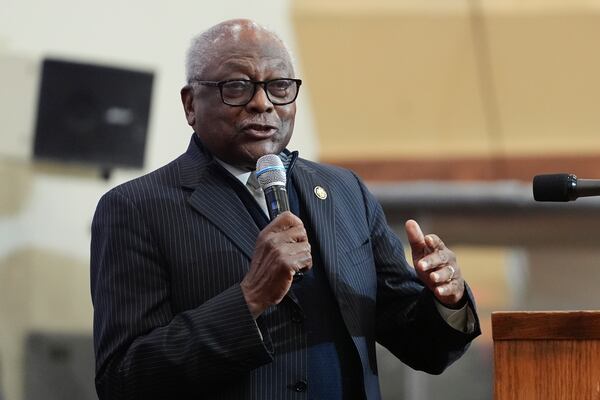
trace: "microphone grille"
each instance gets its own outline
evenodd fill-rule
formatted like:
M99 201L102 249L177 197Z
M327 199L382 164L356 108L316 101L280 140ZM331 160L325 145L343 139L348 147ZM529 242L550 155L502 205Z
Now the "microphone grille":
M538 175L533 178L533 193L535 201L543 201L566 202L573 199L571 195L577 181L577 176L570 174L563 173L559 174Z
M286 175L286 171L280 158L274 154L267 154L258 159L256 167L256 174L258 182L263 189L274 184L285 185L287 180Z

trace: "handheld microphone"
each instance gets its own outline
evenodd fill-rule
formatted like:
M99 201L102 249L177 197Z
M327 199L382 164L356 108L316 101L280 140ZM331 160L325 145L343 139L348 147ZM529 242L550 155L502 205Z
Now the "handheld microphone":
M533 178L533 192L535 201L565 202L575 200L580 197L595 196L600 196L600 180L584 179L579 179L573 174L562 173L558 174L538 175Z
M280 158L274 154L267 154L258 159L256 167L256 177L264 193L270 218L272 220L285 211L290 210L286 188L286 171Z

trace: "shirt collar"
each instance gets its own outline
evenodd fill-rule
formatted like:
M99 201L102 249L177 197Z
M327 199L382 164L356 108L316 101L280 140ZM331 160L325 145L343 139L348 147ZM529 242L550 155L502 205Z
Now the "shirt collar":
M248 171L231 165L223 161L216 157L213 158L233 176L237 179L244 185L246 185L250 175L254 171ZM297 156L298 152L291 152L284 150L279 156L285 168L287 173L289 173L291 166L294 162Z
M218 158L214 157L215 160L233 176L241 182L245 187L252 171L248 171L231 165L226 163Z

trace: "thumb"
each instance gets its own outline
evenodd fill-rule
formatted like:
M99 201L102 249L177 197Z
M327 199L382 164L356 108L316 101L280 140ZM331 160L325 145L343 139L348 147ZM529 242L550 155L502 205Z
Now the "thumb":
M416 221L411 219L406 221L405 228L413 256L413 259L422 257L426 253L427 246L424 235L419 225Z

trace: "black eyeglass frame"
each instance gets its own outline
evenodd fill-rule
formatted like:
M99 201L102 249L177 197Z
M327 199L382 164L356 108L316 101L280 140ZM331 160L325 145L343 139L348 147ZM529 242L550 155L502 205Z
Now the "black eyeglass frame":
M287 105L293 103L297 98L302 81L301 79L287 78L280 78L262 81L256 81L245 79L233 79L218 81L213 81L203 80L196 78L192 78L189 83L195 82L205 86L218 87L220 92L222 102L228 106L237 107L243 107L250 103L256 94L257 87L259 84L263 86L263 89L269 101L274 105ZM226 102L223 93L223 86L230 82L241 82L248 82L253 84L253 90L252 94L246 102L242 104L231 104ZM270 97L267 87L270 83L283 80L295 82L296 86L296 93L292 100L283 103L274 101Z

